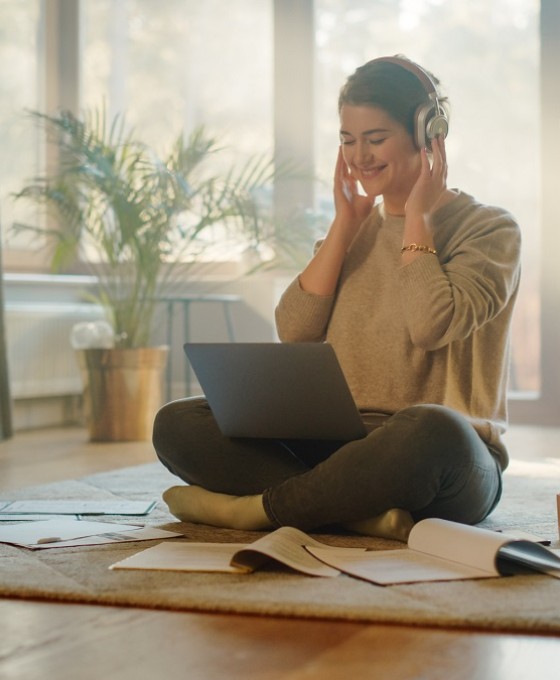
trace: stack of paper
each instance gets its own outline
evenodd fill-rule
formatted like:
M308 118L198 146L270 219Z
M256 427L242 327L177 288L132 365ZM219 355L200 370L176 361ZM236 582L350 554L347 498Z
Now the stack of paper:
M182 534L164 530L126 524L118 524L106 522L84 521L66 518L31 522L27 522L14 525L0 527L0 542L21 546L35 550L40 549L69 547L133 541L155 540L181 536Z

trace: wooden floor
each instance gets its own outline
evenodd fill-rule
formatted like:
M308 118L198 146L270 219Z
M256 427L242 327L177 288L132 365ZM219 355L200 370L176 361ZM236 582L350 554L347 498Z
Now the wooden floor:
M247 680L342 680L372 678L387 680L543 680L560 678L560 638L323 621L170 612L125 608L101 607L0 599L0 679L5 680L136 680L164 678ZM0 490L77 477L102 470L155 461L150 444L89 444L83 430L71 429L21 433L0 445ZM508 434L509 447L516 461L534 461L560 457L560 429L516 427Z

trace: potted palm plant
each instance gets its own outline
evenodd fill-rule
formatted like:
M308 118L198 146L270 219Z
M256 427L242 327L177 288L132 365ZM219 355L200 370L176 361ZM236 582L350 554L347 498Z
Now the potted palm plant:
M85 379L85 400L91 441L148 439L154 414L161 402L161 378L168 348L150 346L157 301L179 270L184 277L186 268L196 263L209 244L204 237L210 226L220 224L224 234L233 235L250 247L265 244L277 252L294 250L294 242L304 233L299 226L291 232L279 229L259 200L259 190L270 184L278 170L264 157L255 158L219 177L208 171L208 160L219 152L217 141L200 128L187 137L179 135L166 157L160 157L134 136L121 115L108 122L103 111L96 110L79 118L68 112L49 115L35 111L30 113L35 122L44 127L58 157L55 170L39 177L16 194L16 198L37 202L46 212L46 226L17 223L13 228L46 235L52 247L52 270L59 271L80 260L98 282L94 298L104 309L113 330L114 347L110 349L89 349L78 352Z

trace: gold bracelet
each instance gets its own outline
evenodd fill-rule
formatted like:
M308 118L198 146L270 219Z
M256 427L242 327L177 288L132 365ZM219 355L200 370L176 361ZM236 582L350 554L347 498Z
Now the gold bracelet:
M436 255L438 254L436 249L433 248L426 245L420 245L415 243L412 243L401 248L401 253L408 251L417 252L417 251Z

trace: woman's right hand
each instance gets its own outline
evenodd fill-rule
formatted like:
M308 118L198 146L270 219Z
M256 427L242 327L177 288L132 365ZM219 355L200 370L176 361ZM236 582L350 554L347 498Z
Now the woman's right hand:
M335 219L333 224L347 231L350 238L349 244L356 234L360 226L370 213L376 197L360 195L358 187L358 182L352 175L344 159L341 146L339 150L335 171L334 184Z
M299 277L300 284L303 290L320 296L330 296L335 293L339 277L347 252L364 220L370 214L374 199L359 194L357 181L353 178L343 157L340 148L336 166L334 183L335 218L326 236L317 252Z

